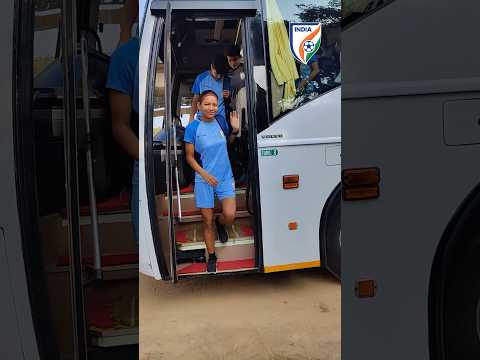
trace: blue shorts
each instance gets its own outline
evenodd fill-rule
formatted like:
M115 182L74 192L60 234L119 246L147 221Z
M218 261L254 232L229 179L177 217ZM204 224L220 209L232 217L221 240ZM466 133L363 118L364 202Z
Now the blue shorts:
M196 208L214 208L214 196L216 195L219 200L227 198L235 197L235 182L233 178L228 179L218 183L217 187L214 187L204 182L196 182L194 189Z

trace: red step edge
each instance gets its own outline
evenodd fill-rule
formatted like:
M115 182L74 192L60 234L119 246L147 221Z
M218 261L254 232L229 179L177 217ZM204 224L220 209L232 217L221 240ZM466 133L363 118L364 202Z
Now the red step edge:
M130 194L127 192L123 192L115 196L106 200L97 203L97 214L116 212L122 212L130 210ZM85 205L80 207L80 216L88 216L90 213L90 205ZM60 212L65 219L66 217L66 208L60 210Z
M217 272L247 269L255 268L255 259L243 259L241 260L219 261L217 263ZM181 275L199 273L206 272L206 263L192 263L192 264L178 270L177 274Z

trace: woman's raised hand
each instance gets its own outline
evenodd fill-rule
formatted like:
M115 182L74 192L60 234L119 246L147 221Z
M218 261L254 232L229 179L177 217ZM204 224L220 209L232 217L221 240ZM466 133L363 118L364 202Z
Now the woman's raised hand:
M237 111L232 111L230 114L230 124L232 128L232 132L237 134L240 128L240 119L238 115Z
M201 175L206 182L210 185L213 186L217 186L218 184L218 182L216 178L205 171L205 173Z

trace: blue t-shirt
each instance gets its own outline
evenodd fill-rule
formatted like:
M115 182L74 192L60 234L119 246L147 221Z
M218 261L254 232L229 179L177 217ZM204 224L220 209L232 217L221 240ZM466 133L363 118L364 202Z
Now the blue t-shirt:
M187 127L185 131L184 138L185 142L193 144L196 152L200 154L201 158L202 166L208 173L216 178L220 182L233 178L233 176L227 150L227 140L223 132L216 119L209 122L197 119L194 119ZM197 173L196 173L195 182L207 182Z
M132 99L132 109L138 114L138 67L139 47L140 45L138 36L135 36L115 50L111 57L108 73L106 85L107 88L118 91L124 94L129 95Z
M196 78L192 88L192 93L195 95L199 95L203 92L207 90L211 90L215 92L218 97L218 102L217 119L223 129L224 133L229 134L229 128L226 117L223 94L224 84L224 79L217 80L212 77L210 71L206 70L198 75Z

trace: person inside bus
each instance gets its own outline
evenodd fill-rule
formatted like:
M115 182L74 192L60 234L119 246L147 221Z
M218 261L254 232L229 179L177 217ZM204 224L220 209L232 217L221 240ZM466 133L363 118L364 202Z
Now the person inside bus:
M225 134L229 134L230 130L229 125L226 120L226 115L224 99L230 97L230 90L224 86L224 76L228 71L226 58L222 55L219 54L212 58L210 65L210 69L203 72L198 75L195 80L192 89L193 96L192 103L192 111L190 119L191 123L197 115L199 95L206 90L211 90L218 96L218 107L217 120Z
M304 94L310 94L316 92L318 87L321 83L320 76L320 72L319 57L315 53L309 60L306 64L301 63L300 68L300 74L301 80L298 85L298 92L304 92Z
M125 15L124 22L121 27L123 28L118 48L114 51L111 57L106 84L106 88L109 89L109 97L112 120L112 129L113 137L133 160L133 168L131 198L131 203L132 223L134 234L134 239L138 242L138 225L139 221L138 216L139 212L138 173L139 146L138 135L138 65L139 47L138 26L137 33L127 41L125 41L126 34L130 33L138 18L138 0L129 0L126 9L131 9Z
M198 95L196 106L200 114L189 124L185 130L184 138L187 162L195 172L195 183L194 190L196 207L200 209L203 221L203 234L208 253L207 272L216 272L215 237L214 222L218 238L223 244L229 239L225 226L234 223L236 210L235 184L227 149L227 138L233 139L239 131L239 120L236 111L230 113L230 124L232 131L230 135L226 135L219 123L219 96L212 90L207 90ZM214 219L214 202L215 196L220 200L222 208L222 214ZM201 166L195 158L195 152L200 154Z
M227 60L230 70L226 78L228 81L228 86L232 91L230 95L231 99L231 106L233 110L236 110L240 117L240 121L246 120L246 100L245 77L243 62L239 45L233 45L227 48L226 53ZM240 132L242 127L240 123Z

